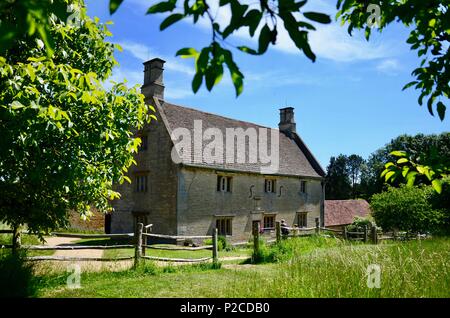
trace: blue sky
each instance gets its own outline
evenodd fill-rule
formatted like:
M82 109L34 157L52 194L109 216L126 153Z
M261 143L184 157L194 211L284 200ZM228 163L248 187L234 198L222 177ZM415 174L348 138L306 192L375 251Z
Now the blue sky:
M426 107L420 107L417 102L418 92L413 89L402 91L403 85L412 80L410 73L420 62L415 52L410 51L406 42L408 31L401 25L393 25L380 34L375 32L369 43L360 34L348 35L345 28L337 22L325 26L317 24L317 31L310 33L310 43L318 58L314 64L293 46L285 32L281 33L276 47L271 47L265 55L257 57L244 55L234 50L234 57L245 76L244 91L237 99L227 72L220 84L210 92L203 86L197 94L192 94L191 85L194 68L192 60L175 57L176 50L185 47L201 48L210 43L211 33L206 23L181 22L161 32L158 27L165 15L145 15L146 9L156 1L140 0L126 0L114 15L110 17L108 9L109 0L87 0L88 13L92 16L98 16L102 22L113 21L111 41L124 47L124 52L117 52L116 57L120 65L114 72L113 79L119 80L127 79L130 84L143 84L143 61L156 57L166 60L164 78L166 89L165 97L169 102L271 127L277 127L279 120L279 107L294 106L298 132L325 169L331 156L355 153L365 157L400 134L439 133L449 130L449 113L443 122L429 114ZM335 0L310 0L309 9L335 15ZM244 31L231 37L230 42L239 45L243 44L256 46L256 42L248 39ZM219 21L227 21L227 11L218 16Z

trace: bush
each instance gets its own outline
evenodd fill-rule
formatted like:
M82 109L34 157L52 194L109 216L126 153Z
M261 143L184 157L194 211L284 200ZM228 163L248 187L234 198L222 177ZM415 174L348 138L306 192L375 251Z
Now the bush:
M353 223L347 226L347 230L350 231L358 232L363 231L366 226L369 231L373 226L376 226L373 221L370 217L360 217L356 216L353 221Z
M222 250L229 251L230 251L234 249L234 248L228 241L225 236L218 236L218 251L224 251ZM213 245L212 239L207 239L203 241L204 246L205 245Z
M4 251L0 250L0 298L9 297L31 297L36 295L37 291L37 282L33 276L33 268L32 263L24 261L26 255L24 252L20 252L16 255L14 255L8 251Z
M444 210L437 208L432 203L434 192L431 187L408 187L403 185L399 188L390 187L387 191L373 195L371 202L372 214L375 219L377 224L385 230L397 230L411 232L429 232L433 233L440 232L445 225L446 222Z

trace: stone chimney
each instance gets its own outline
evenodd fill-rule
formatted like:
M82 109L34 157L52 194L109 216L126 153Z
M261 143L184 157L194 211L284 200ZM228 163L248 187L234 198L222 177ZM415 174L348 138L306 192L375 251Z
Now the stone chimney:
M164 98L164 91L163 72L164 68L163 68L165 61L159 58L155 58L143 63L144 65L144 83L141 89L141 93L147 98L153 97L153 96L163 100Z
M280 109L280 116L279 131L285 133L288 137L292 137L292 133L296 133L296 124L294 118L294 108L292 107L288 107Z

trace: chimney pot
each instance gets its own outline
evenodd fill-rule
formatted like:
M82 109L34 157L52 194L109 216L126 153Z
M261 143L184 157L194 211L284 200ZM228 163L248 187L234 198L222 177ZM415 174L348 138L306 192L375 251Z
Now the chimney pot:
M164 84L163 77L164 65L165 61L159 58L155 58L148 61L144 62L144 83L141 89L142 94L147 98L156 97L163 100L164 98Z
M279 130L284 133L289 137L292 137L292 133L296 133L296 125L294 117L294 109L295 108L291 107L280 108L280 117Z

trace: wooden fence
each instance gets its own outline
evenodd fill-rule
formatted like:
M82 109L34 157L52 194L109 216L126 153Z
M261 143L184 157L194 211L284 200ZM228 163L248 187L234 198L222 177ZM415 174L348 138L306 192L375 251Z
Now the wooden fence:
M265 241L268 243L279 242L283 239L294 237L308 236L323 233L331 233L334 235L339 236L346 240L355 241L369 242L376 244L384 240L402 240L421 239L425 237L424 235L407 233L405 232L381 232L375 226L369 227L365 226L359 231L348 231L346 226L341 230L328 228L324 227L320 227L320 223L318 218L315 219L315 227L304 228L294 227L284 227L288 232L288 234L283 234L281 224L278 220L275 225L275 229L271 228L260 228L260 221L253 221L253 225L252 229L254 254L258 254L261 235L267 231L271 231L275 230L275 239Z
M25 258L29 261L115 261L130 260L134 259L135 267L143 259L172 262L183 262L194 263L207 261L212 259L214 263L218 263L218 240L217 229L214 228L212 236L174 236L151 233L152 224L145 226L141 223L137 223L136 233L114 234L83 234L61 233L51 233L53 236L84 239L107 238L123 238L134 239L134 244L102 245L87 245L69 244L61 246L31 245L22 245L20 241L20 236L12 239L17 241L16 242L18 248L29 250L51 250L55 251L60 250L74 250L97 249L103 250L110 249L114 249L135 248L135 256L108 258L71 257L65 256L33 256ZM183 250L194 251L208 249L212 249L212 257L208 257L192 259L171 258L151 256L145 256L145 250L147 249L170 250ZM180 247L176 246L170 247L147 245L147 237L170 239L212 239L212 245L193 247ZM14 230L0 230L0 234L14 234ZM13 248L14 244L0 245L1 248ZM28 234L28 232L20 232L23 234Z

